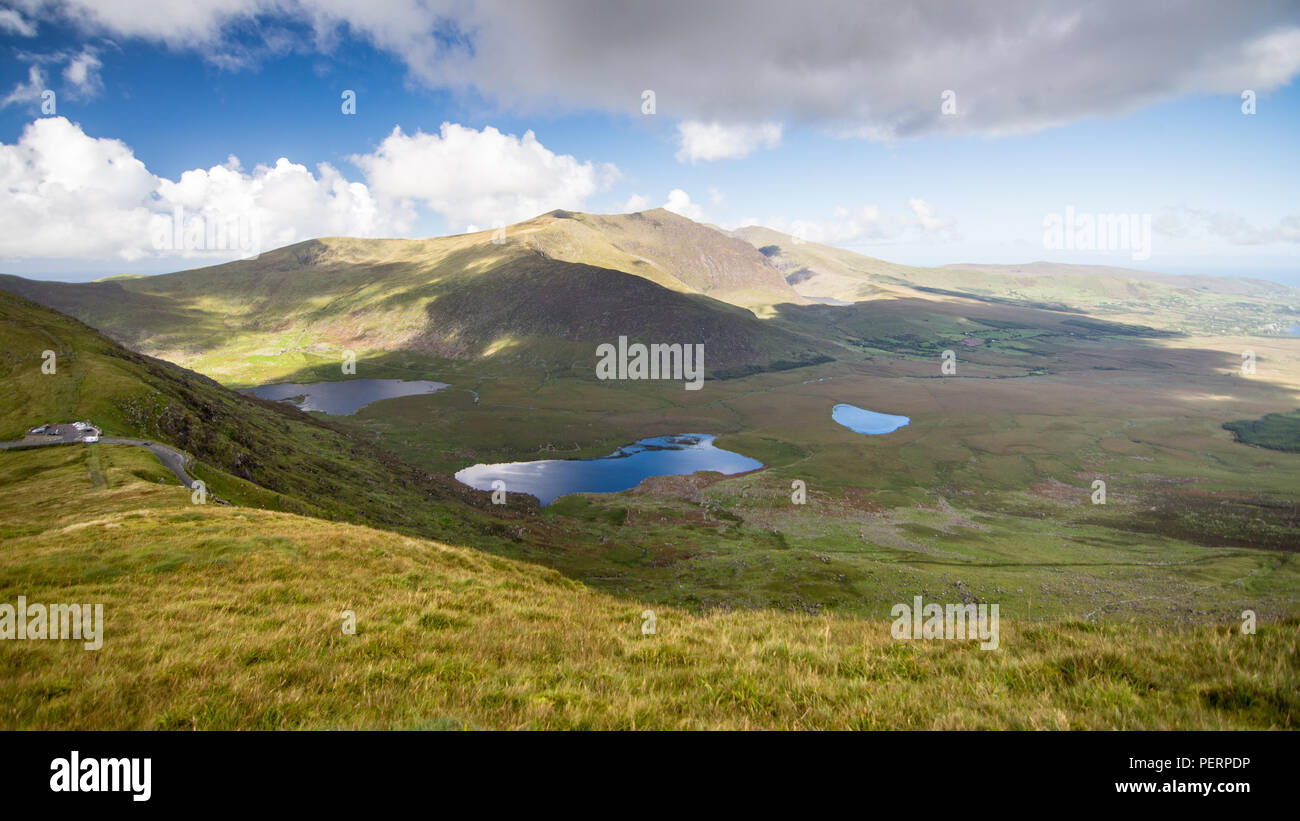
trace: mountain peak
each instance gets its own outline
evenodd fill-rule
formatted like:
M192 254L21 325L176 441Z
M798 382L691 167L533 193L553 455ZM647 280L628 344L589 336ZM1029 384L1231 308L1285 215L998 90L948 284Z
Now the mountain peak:
M519 225L519 230L538 251L554 259L596 265L640 276L673 290L701 293L767 316L780 303L802 304L804 300L785 280L781 273L749 243L661 207L623 214L598 214L552 211L538 218ZM507 242L513 229L506 228Z

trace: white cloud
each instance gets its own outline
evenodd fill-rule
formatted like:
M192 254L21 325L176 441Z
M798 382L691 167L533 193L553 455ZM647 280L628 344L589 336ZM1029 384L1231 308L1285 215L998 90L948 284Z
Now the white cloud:
M18 84L7 96L0 100L0 110L12 104L33 103L40 100L43 92L51 88L48 76L42 66L55 66L66 63L62 73L64 84L57 91L60 96L72 99L86 99L94 96L102 87L102 82L99 74L102 64L94 48L84 47L80 53L74 54L64 51L42 54L22 53L19 58L33 62L29 67L27 82Z
M437 135L420 132L408 136L397 127L373 153L350 158L364 173L375 196L402 202L419 203L441 214L454 226L511 224L557 208L580 210L587 197L608 187L620 175L616 166L580 162L570 155L558 155L544 147L530 130L521 137L503 134L490 126L481 131L445 122Z
M18 11L11 9L0 9L0 31L25 37L33 37L36 33L36 27L24 19Z
M74 96L87 97L92 96L100 90L102 83L99 74L102 64L93 50L86 48L79 54L71 59L63 72L63 78L70 86Z
M0 100L0 110L12 104L33 102L40 99L42 93L46 86L45 75L38 65L31 65L29 69L27 82L18 84L7 96Z
M183 206L186 214L229 215L246 219L250 227L257 232L257 250L267 250L312 237L327 236L376 237L404 233L414 221L414 213L401 207L386 207L378 202L364 183L347 181L340 172L325 162L318 165L316 175L304 166L281 157L273 166L257 165L251 173L245 173L234 156L221 166L185 171L177 181L159 180L158 195L166 204Z
M838 207L834 210L832 219L825 224L825 232L831 242L839 242L862 239L880 239L896 235L896 229L886 220L882 219L879 206L871 203L855 209Z
M1216 44L1212 58L1202 60L1181 84L1188 91L1201 90L1236 95L1245 89L1269 91L1285 85L1296 76L1300 62L1300 28L1293 24L1259 36Z
M64 118L39 119L27 127L15 145L0 144L0 255L11 257L84 256L139 258L148 244L149 202L159 183L124 143L116 140L91 138Z
M710 202L715 205L721 205L725 200L725 195L717 188L712 186L707 189L710 196Z
M704 216L702 207L692 201L689 195L683 190L678 188L670 191L667 202L662 207L667 210L692 220L699 221L703 220Z
M759 147L772 148L780 143L783 127L778 123L727 125L715 122L709 123L688 121L677 124L679 148L675 156L679 162L691 162L741 158L747 156Z
M897 236L899 228L896 222L882 220L879 207L873 204L852 209L836 207L829 218L821 220L788 219L784 217L770 217L757 223L807 241L832 244L864 239L881 239Z
M956 222L954 218L938 216L933 206L922 198L910 198L907 203L914 215L916 223L924 233L934 235L945 240L956 239L960 238L956 231Z
M1178 239L1213 237L1225 240L1234 245L1264 245L1278 243L1300 243L1300 216L1291 215L1284 217L1273 226L1260 226L1253 224L1235 213L1184 207L1166 208L1153 222L1153 231L1165 236Z
M214 43L219 40L223 27L248 21L257 13L273 11L277 5L276 0L188 0L184 2L169 0L28 0L30 13L43 12L43 16L62 19L75 24L86 30L110 32L117 35L155 40L174 48L195 47ZM288 2L282 7L300 17L309 6L329 4ZM361 11L355 14L360 17L366 13Z
M31 122L14 145L0 144L0 256L12 258L67 257L138 259L149 256L187 256L209 252L228 259L314 236L329 235L375 236L402 232L409 228L413 215L399 209L386 209L376 202L364 184L347 182L334 168L322 163L314 176L306 167L281 159L273 166L258 166L248 174L233 156L224 166L186 171L175 181L156 176L119 140L91 137L61 116ZM210 224L237 222L245 233L239 244L228 242L225 247L192 249L160 247L158 221L173 218L178 207L189 222L196 218Z
M318 236L401 236L413 229L421 205L442 214L453 224L497 225L519 221L556 208L580 208L585 197L617 179L617 169L552 153L529 132L520 139L487 127L481 131L445 123L439 135L391 133L374 153L352 158L366 174L366 181L351 181L327 162L312 169L284 158L246 171L235 156L218 166L187 170L174 180L155 175L119 140L92 137L63 117L49 117L30 123L14 145L0 143L0 258L85 258L134 260L149 257L212 255L231 259ZM215 232L187 239L185 235L197 226ZM181 209L181 231L175 231L177 210ZM215 227L234 233L222 240Z
M803 240L827 244L845 244L859 242L909 242L924 243L945 242L960 238L954 218L938 216L934 208L922 198L912 198L906 203L913 216L882 214L880 207L874 204L864 205L856 208L836 207L827 218L818 220L790 219L778 216L760 220L749 219L741 224L758 224L789 234Z
M632 213L646 210L649 205L649 201L648 197L634 193L623 205L621 209L623 213Z

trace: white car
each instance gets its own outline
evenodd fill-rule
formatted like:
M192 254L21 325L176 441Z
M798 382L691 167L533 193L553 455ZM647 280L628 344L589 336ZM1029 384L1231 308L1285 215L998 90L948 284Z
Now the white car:
M82 422L74 422L72 426L78 431L84 431L89 427L86 423Z
M100 438L98 435L93 434L83 437L82 441L88 443L94 443L98 442Z

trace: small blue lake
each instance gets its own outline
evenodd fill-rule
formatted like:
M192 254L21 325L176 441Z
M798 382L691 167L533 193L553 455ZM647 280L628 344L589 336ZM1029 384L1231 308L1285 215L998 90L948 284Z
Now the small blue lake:
M477 464L455 473L457 481L479 490L491 491L493 480L502 480L508 493L526 493L537 497L543 507L561 496L573 493L607 493L631 489L648 477L666 475L685 475L700 471L715 471L729 475L762 468L763 463L740 454L716 448L713 444L715 436L704 434L683 434L644 439L619 449L607 457L578 460L548 460L493 464Z
M354 379L350 380L302 384L294 383L280 383L264 385L244 391L265 399L291 402L304 411L314 411L334 415L351 415L367 405L380 400L412 395L433 393L447 387L447 383L421 380L370 379Z
M834 421L858 433L872 435L886 434L894 431L910 423L910 417L879 413L848 404L836 404L833 409L832 417Z

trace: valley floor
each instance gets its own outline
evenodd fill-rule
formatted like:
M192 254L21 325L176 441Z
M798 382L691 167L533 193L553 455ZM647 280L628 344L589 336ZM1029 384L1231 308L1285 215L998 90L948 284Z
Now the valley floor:
M893 604L920 593L943 601L969 595L1022 619L1137 620L1158 625L1233 623L1246 608L1272 619L1300 616L1300 465L1295 454L1244 445L1222 424L1284 407L1300 369L1294 343L1232 340L1153 341L1116 337L1035 336L1028 353L964 352L956 377L940 377L937 350L952 344L939 329L935 358L877 352L864 359L710 382L698 393L634 382L600 386L578 374L484 376L470 368L411 362L412 373L474 387L478 402L458 391L382 402L337 421L430 470L449 473L476 462L601 456L644 437L693 431L719 433L718 446L763 461L766 469L745 475L652 478L632 492L568 497L540 510L514 495L504 510L486 504L518 537L477 545L502 555L543 563L607 592L694 609L770 608L887 618ZM884 436L861 436L831 422L830 412L838 401L910 416L911 425ZM1229 351L1251 343L1268 357L1270 374L1252 379L1231 375ZM793 502L792 483L806 484L806 504ZM402 374L400 363L376 363L387 377ZM909 316L907 327L952 317ZM1098 480L1105 484L1104 504L1093 504Z

